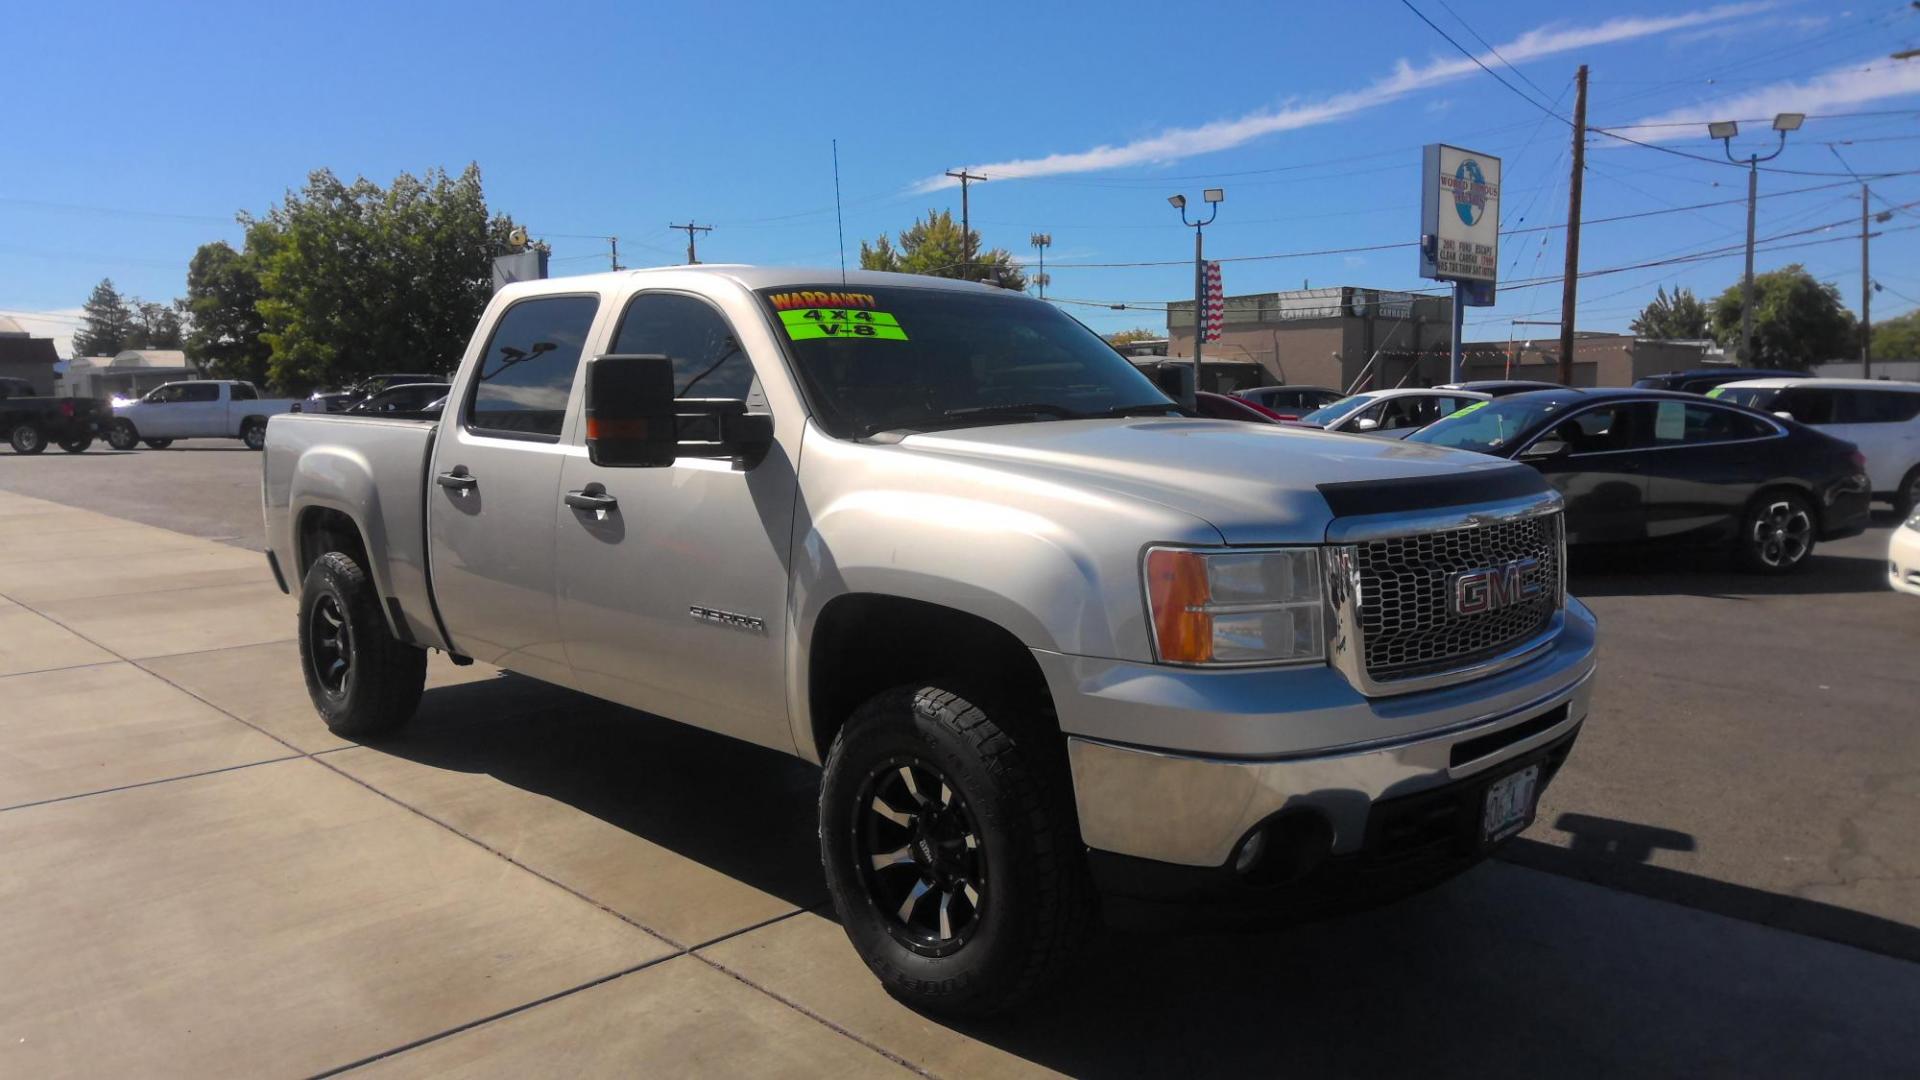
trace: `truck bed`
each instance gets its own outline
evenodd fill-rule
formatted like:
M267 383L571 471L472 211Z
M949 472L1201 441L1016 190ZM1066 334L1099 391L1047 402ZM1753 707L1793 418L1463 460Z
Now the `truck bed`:
M312 554L300 543L304 523L293 519L289 507L298 503L306 514L336 510L361 523L369 567L397 637L421 646L447 647L433 607L429 586L425 519L427 475L438 426L430 419L291 413L275 415L269 421L264 452L263 495L267 544L287 591L297 592Z

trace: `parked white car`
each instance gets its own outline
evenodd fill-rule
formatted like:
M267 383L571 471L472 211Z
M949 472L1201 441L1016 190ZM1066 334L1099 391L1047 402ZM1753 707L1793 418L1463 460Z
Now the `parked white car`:
M192 380L163 384L136 401L116 404L107 431L109 444L116 450L127 450L142 442L153 449L163 449L180 438L238 438L250 449L259 450L264 446L266 426L270 415L295 411L300 399L275 399L262 397L252 382L233 380Z
M1477 391L1407 388L1372 391L1347 397L1301 416L1298 422L1328 430L1398 439L1474 403L1490 400L1491 395Z
M1793 379L1771 378L1738 381L1718 387L1707 395L1793 419L1853 444L1865 455L1874 498L1891 502L1901 517L1909 516L1920 503L1920 383L1879 380L1809 378Z
M1889 544L1888 563L1889 583L1893 589L1920 597L1920 511L1916 511L1894 530Z

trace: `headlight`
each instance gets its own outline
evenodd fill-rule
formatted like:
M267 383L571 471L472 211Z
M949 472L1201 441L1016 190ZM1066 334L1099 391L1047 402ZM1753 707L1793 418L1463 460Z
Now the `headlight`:
M1204 551L1180 548L1150 548L1145 562L1146 588L1158 660L1182 664L1242 664L1320 662L1325 658L1325 608L1319 548L1306 547L1247 551Z
M1906 528L1911 529L1916 531L1920 531L1920 511L1916 511L1904 524Z

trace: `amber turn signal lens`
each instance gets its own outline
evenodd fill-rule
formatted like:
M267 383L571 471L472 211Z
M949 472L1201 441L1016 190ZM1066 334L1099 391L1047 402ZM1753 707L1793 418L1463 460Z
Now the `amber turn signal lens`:
M1213 632L1211 615L1203 609L1211 599L1205 558L1197 552L1165 548L1152 550L1148 553L1146 572L1149 601L1161 661L1179 663L1206 663L1212 660Z

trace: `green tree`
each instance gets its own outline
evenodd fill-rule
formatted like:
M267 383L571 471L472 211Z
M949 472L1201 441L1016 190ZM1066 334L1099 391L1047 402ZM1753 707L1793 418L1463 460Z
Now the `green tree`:
M1872 354L1875 359L1900 360L1920 359L1920 308L1903 315L1874 324L1872 331Z
M1687 287L1678 287L1670 297L1662 286L1655 297L1631 323L1631 329L1639 337L1659 339L1705 339L1708 335L1710 316L1706 305Z
M188 266L186 305L191 315L192 328L183 344L189 359L218 377L244 379L264 384L269 382L270 347L262 338L266 326L257 306L264 297L258 277L255 255L238 252L222 240L200 246Z
M961 227L949 211L930 210L925 218L917 220L899 235L898 247L884 232L871 244L862 240L860 258L862 268L980 281L1016 291L1025 291L1029 282L1009 251L1000 248L982 249L979 231L971 231L971 245L963 242ZM967 257L970 246L973 258Z
M1854 316L1842 305L1837 287L1818 281L1798 263L1754 277L1753 355L1740 357L1748 365L1804 370L1819 362L1846 357L1858 351ZM1715 299L1712 306L1713 335L1724 347L1737 348L1741 340L1742 286L1737 282Z
M135 299L130 302L131 326L122 347L130 349L177 349L182 348L186 332L183 316L185 309L182 300L170 305Z
M248 228L246 254L255 261L261 295L255 306L265 325L258 337L269 346L269 381L286 389L343 382L381 370L449 371L456 363L491 292L491 257L505 248L513 223L508 217L488 215L478 165L469 165L457 178L435 169L422 178L403 173L385 188L362 177L348 185L324 169L310 174L308 184L258 219L242 216Z
M134 327L134 315L130 306L117 290L110 279L103 279L92 291L83 306L83 324L73 337L73 348L75 356L111 356L126 349Z
M1147 328L1136 328L1105 335L1105 340L1115 347L1121 347L1138 341L1160 339L1166 334Z

